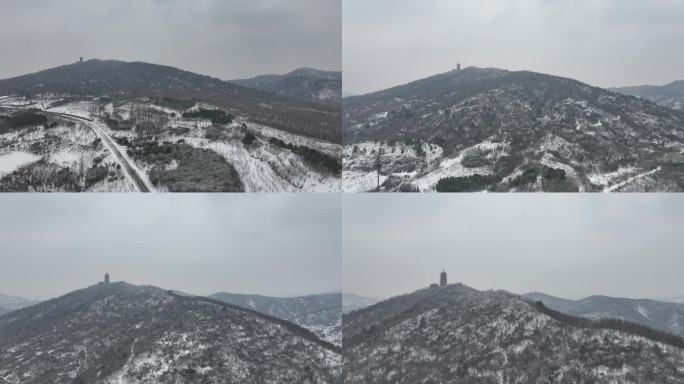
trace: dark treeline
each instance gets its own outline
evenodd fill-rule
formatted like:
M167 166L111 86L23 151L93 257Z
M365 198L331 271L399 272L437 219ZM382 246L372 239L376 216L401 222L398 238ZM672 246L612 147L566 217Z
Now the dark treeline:
M290 144L276 138L270 138L269 143L278 147L289 150L301 156L305 161L314 166L336 175L341 174L341 164L335 159L316 150L303 146L298 146Z
M531 306L540 312L567 325L581 328L602 329L607 329L625 332L644 337L651 340L684 349L684 338L662 331L656 330L643 325L625 321L618 319L600 319L596 320L573 316L549 308L540 301L533 302L529 301Z
M232 114L227 114L225 111L217 109L212 110L210 109L199 109L198 111L184 112L182 115L183 118L199 118L210 119L212 122L212 124L229 124L233 121L234 117Z
M42 114L31 111L22 112L16 113L9 117L4 117L0 118L0 133L4 133L11 129L15 129L30 126L37 126L46 124L48 120L46 116ZM5 127L3 130L3 126Z
M458 177L448 177L440 179L436 185L436 192L478 192L487 189L494 183L498 181L496 177L479 175L478 173L470 176Z

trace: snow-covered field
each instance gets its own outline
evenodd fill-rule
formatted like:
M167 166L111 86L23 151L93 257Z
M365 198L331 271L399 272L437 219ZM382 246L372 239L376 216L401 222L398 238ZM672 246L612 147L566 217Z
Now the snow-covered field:
M420 143L421 153L417 153L416 145L409 145L399 142L392 144L384 142L363 142L345 146L343 156L343 191L348 192L366 192L377 188L377 173L375 169L379 152L381 167L380 184L384 183L390 177L398 178L424 192L434 191L436 185L440 179L450 177L463 177L477 174L484 175L491 174L491 166L466 167L462 164L463 158L467 155L477 151L481 152L488 161L493 162L498 158L507 154L509 147L507 143L493 143L489 141L485 141L461 151L454 157L445 157L443 148L435 144Z
M21 151L14 152L10 152L6 154L0 154L0 177L5 175L11 173L21 166L27 164L34 162L40 159L41 157L34 154Z
M73 191L75 187L79 191L97 192L102 191L124 192L133 191L133 186L120 171L115 157L102 145L97 136L89 127L79 124L61 123L48 128L42 126L25 128L0 135L0 182L5 190L12 190L12 185L30 182L32 187L28 190L41 191ZM105 176L96 181L86 182L87 171L93 167L102 167L106 169ZM28 167L31 176L25 175L21 169Z
M236 169L245 187L245 192L338 192L341 187L341 178L330 174L321 173L309 165L299 156L291 151L274 146L268 143L269 138L276 138L288 144L307 147L338 159L342 150L340 145L289 133L262 125L249 122L245 118L237 117L233 123L222 126L223 139L219 140L206 138L206 128L212 125L210 121L198 119L189 120L181 117L183 111L160 107L151 106L157 110L166 114L168 119L167 128L173 128L160 133L158 141L165 142L175 142L182 141L194 147L212 150L220 155ZM242 141L246 130L257 137L258 145L247 146ZM127 116L136 105L127 104L113 110L120 116ZM113 131L109 128L108 133L113 137L133 137L130 132ZM149 171L151 165L136 161L139 168ZM216 108L202 103L201 109ZM185 133L175 133L174 129L182 129ZM81 106L81 111L74 109L70 111L83 114ZM200 106L196 106L189 110L198 110Z

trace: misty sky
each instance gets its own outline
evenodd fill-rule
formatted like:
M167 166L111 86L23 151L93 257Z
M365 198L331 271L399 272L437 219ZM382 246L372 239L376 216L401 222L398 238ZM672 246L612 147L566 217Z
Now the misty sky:
M135 284L148 284L195 294L209 294L219 291L285 296L330 292L341 289L340 222L340 197L336 195L254 194L224 194L138 195L122 194L92 195L33 195L20 194L1 196L0 205L0 293L28 297L49 298L94 284L102 280L105 272L109 272L114 281L122 280Z
M0 78L15 76L77 61L78 57L150 62L168 65L228 80L269 73L284 73L303 66L334 70L339 70L341 66L341 0L96 0L3 0L0 9Z
M677 0L497 0L475 1L437 0L343 0L343 63L345 92L359 94L382 89L453 69L459 61L464 66L495 67L513 70L529 70L575 78L584 82L603 87L648 84L663 84L684 78L684 51L681 47L684 36L684 2Z
M448 273L450 282L461 282L478 289L503 289L517 293L537 291L568 298L577 298L598 294L637 298L675 298L684 296L684 237L681 232L684 227L684 198L676 194L611 195L581 194L564 195L530 194L501 195L493 194L460 194L456 195L346 195L343 199L343 284L346 291L379 298L411 292L437 281L443 267Z

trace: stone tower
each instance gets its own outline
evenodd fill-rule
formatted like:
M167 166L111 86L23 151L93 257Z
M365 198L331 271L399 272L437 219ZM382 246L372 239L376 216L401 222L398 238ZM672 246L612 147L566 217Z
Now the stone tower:
M83 63L84 60L82 56L79 58L79 62L82 63Z
M457 63L457 67L456 70L459 71L461 70L461 64L459 63Z
M109 284L110 282L110 277L108 273L106 273L104 278L104 282L105 284Z
M443 270L440 274L440 285L441 287L445 287L447 284L447 273Z

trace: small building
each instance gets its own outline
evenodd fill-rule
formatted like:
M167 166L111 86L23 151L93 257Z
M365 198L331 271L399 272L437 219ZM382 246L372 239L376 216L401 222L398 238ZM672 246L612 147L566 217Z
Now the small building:
M104 277L104 282L105 284L109 284L110 282L110 277L108 273L106 273Z
M438 288L440 286L436 283L431 283L433 284L430 284L429 288L434 289L434 288Z
M443 270L440 274L440 285L441 287L445 287L447 284L447 273Z

